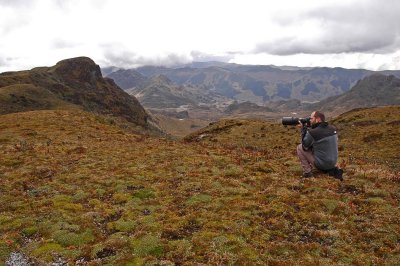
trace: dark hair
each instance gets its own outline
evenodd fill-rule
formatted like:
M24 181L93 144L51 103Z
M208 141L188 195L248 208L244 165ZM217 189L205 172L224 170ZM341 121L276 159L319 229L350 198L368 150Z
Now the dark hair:
M314 113L314 117L317 118L321 118L319 119L323 122L325 122L325 116L322 112L318 111L315 111Z

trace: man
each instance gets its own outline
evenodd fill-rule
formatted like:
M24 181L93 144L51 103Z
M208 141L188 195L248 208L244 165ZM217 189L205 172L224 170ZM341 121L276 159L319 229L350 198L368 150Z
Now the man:
M342 181L343 170L336 166L338 158L338 141L336 129L325 121L325 116L322 112L314 111L311 115L310 120L311 128L306 127L300 121L298 126L301 127L302 143L297 146L297 153L303 169L303 177L307 178L312 177L312 169L314 167Z

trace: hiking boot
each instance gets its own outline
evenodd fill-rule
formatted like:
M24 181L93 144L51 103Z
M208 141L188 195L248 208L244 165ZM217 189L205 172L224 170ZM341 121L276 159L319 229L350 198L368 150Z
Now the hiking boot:
M308 173L303 173L303 178L309 178L313 177L313 176L312 172L306 172Z
M343 181L343 170L338 168L339 167L334 167L336 168L333 168L329 170L325 170L324 172L330 176L334 177L336 179L340 179L338 180Z
M338 180L343 181L343 170L341 169L336 168L334 172L334 176L332 176L336 179L340 179Z

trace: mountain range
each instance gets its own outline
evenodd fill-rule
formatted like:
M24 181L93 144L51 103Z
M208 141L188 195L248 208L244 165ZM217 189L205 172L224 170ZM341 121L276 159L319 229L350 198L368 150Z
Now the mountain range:
M219 94L233 100L240 102L250 101L259 105L264 105L268 102L273 101L296 99L302 102L316 102L332 96L339 95L349 90L362 78L375 73L400 77L400 71L372 71L361 69L330 68L322 67L311 68L281 67L261 65L243 65L215 62L203 62L172 68L156 66L145 66L134 69L120 70L106 74L125 90L142 86L145 79L159 75L164 75L176 85L198 87L200 91L208 91Z
M358 107L365 107L400 104L400 79L394 75L383 75L382 73L398 74L400 71L375 72L364 70L349 70L337 68L309 68L262 66L249 66L214 62L194 63L177 68L149 66L126 70L115 67L101 70L97 64L87 56L63 60L51 67L38 67L31 70L0 73L0 114L47 109L77 109L115 117L139 127L157 131L161 130L182 137L201 127L225 117L276 119L290 115L308 115L313 110L321 110L331 117ZM291 84L286 97L281 97L284 90L277 90L281 96L275 96L266 84L274 84L282 89L283 81ZM323 91L327 92L326 97L320 101L308 101L292 95L312 95L321 97ZM305 80L312 81L313 85L303 86ZM101 72L109 74L104 78ZM331 87L322 85L329 83ZM354 83L352 88L347 87Z
M399 95L399 79L400 71L386 71L376 72L359 69L325 68L306 68L286 67L280 68L273 66L252 66L229 64L218 62L204 62L187 65L180 68L172 68L149 66L126 70L120 69L107 75L142 103L144 107L157 113L164 112L169 116L174 112L188 111L190 117L205 119L210 119L228 116L276 118L288 113L308 113L312 110L318 109L326 112L331 116L359 107L400 104Z
M400 79L392 75L373 74L357 82L352 89L347 92L337 96L327 98L317 103L310 105L308 109L321 110L333 114L338 115L354 108L359 108L376 106L395 105L400 105Z

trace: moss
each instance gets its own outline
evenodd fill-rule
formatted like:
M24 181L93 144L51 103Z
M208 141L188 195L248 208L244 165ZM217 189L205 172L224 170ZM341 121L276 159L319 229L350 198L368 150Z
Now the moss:
M63 247L60 245L59 244L50 242L51 243L44 243L40 245L41 246L33 250L32 255L41 259L47 262L49 262L53 260L53 257L54 253L58 253L63 251Z
M266 215L270 217L282 216L283 215L291 212L291 207L284 203L275 200L268 205L268 208L266 212Z
M105 259L108 261L106 262L110 262L115 258L110 259L110 257L114 257L116 255L116 251L114 249L110 248L103 244L97 244L92 248L91 257L94 259L103 259L102 263L106 264L104 260ZM113 264L112 262L111 266Z
M23 225L24 224L24 220L21 219L4 216L3 216L0 222L0 231L16 230L20 229Z
M98 207L102 205L102 202L100 200L96 199L90 199L89 202L90 206L94 207Z
M306 188L302 191L307 194L308 193L313 193L324 192L323 188L319 187L310 187Z
M393 254L393 255L388 258L387 257L386 263L389 265L395 265L399 263L400 261L400 254Z
M379 197L370 197L372 198L368 198L366 201L367 203L375 205L380 205L381 207L384 203L385 205L385 200Z
M107 191L105 189L99 188L95 190L97 196L100 197L104 197L106 195Z
M4 226L3 225L8 223L12 221L13 219L13 217L11 216L0 214L0 226Z
M171 259L174 261L179 262L188 261L190 257L194 255L191 242L183 239L184 240L179 240L169 241L167 246L166 248L167 252L166 257Z
M9 158L5 157L7 158L2 158L1 163L0 161L0 165L2 165L8 167L15 167L19 166L23 164L23 160L16 158Z
M233 235L220 235L222 236L215 237L212 242L213 242L213 246L215 246L219 251L224 253L227 252L238 252L242 250L244 246L244 241L238 237L237 237Z
M382 189L374 189L366 191L366 196L371 197L382 197L380 198L390 197L390 192Z
M139 239L135 239L131 241L131 246L134 252L134 254L140 257L148 256L149 255L157 257L161 256L164 252L164 248L162 243L161 242L160 238L151 235L147 235Z
M125 264L125 266L140 266L145 265L146 260L143 258L133 258L133 259Z
M328 199L324 199L323 198L322 203L324 207L327 211L327 212L331 214L332 213L333 213L338 206L340 202L336 200Z
M2 241L0 241L0 263L5 261L8 257L11 252L12 252L13 248L12 246Z
M89 194L81 190L78 190L74 195L72 198L72 200L74 203L81 202L87 199L89 195Z
M141 205L142 205L143 201L141 199L137 198L133 198L129 200L125 205L126 207L138 209L143 208Z
M249 190L243 187L227 187L220 189L224 191L228 194L233 195L240 195L249 193Z
M107 224L107 229L109 230L113 230L121 232L131 232L134 230L136 226L136 222L134 221L130 221L123 219L119 219L119 220Z
M116 193L112 196L112 200L113 199L115 203L120 204L125 203L130 199L130 195L129 194L121 193Z
M118 232L111 235L107 238L105 242L107 245L108 246L118 249L127 247L129 244L130 238L127 233L122 232Z
M0 144L9 142L11 138L9 137L1 137L0 140Z
M22 231L22 232L26 237L30 237L36 234L38 231L39 230L37 226L33 226L25 228Z
M155 192L151 189L143 189L133 194L133 197L138 198L143 200L144 199L154 198L155 196Z
M228 165L226 171L225 169L224 173L223 173L225 177L234 178L238 178L243 177L244 173L244 170L242 168L235 165Z
M10 205L9 206L10 210L17 211L23 211L29 209L30 207L29 203L24 200L19 200L21 201L16 200L12 202L8 204Z
M199 204L203 203L207 203L211 201L212 199L213 198L209 195L205 194L199 194L191 197L187 200L186 201L185 203L190 206Z
M56 207L64 205L65 203L69 203L72 202L72 197L68 195L66 195L60 194L62 195L55 195L52 199L53 203Z
M79 203L65 203L64 205L58 206L65 210L76 212L81 211L84 209L83 205Z
M60 230L53 233L53 237L56 242L64 247L73 246L82 246L93 241L95 238L91 230L87 230L82 233L79 233L71 232L67 230Z

